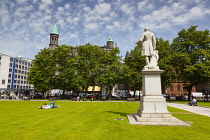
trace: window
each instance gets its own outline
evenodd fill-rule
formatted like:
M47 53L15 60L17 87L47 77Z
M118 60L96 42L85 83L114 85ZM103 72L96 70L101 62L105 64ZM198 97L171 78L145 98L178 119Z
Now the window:
M177 85L177 91L180 91L180 85Z
M2 79L2 85L6 84L5 83L5 79Z
M0 59L1 61L1 57L0 55Z
M11 83L11 80L8 80L8 83Z
M173 86L171 86L170 89L170 91L173 91Z
M12 69L9 69L9 72L12 72Z
M10 67L12 67L12 63L10 63Z
M17 78L17 75L15 75L15 78Z
M10 58L10 61L13 61L13 58Z
M11 74L8 74L8 77L11 77Z

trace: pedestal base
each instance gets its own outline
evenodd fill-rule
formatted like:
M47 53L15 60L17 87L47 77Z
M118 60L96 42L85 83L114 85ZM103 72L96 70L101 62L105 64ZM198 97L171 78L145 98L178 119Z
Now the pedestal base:
M144 125L158 125L177 126L190 126L190 124L188 124L176 118L172 117L171 113L167 110L167 108L166 99L162 96L161 83L160 75L163 71L164 70L154 69L147 69L149 70L144 70L142 71L143 79L142 78L143 84L143 91L144 95L141 99L140 103L140 107L137 112L131 115L127 115L128 119L131 124Z
M130 123L130 124L135 125L155 125L170 126L189 126L187 127L191 126L191 125L180 120L174 117L166 118L143 118L141 117L136 113L132 114L128 114L127 117Z

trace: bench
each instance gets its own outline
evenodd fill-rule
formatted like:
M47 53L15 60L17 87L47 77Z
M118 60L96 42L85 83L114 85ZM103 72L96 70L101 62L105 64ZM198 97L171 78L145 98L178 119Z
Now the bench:
M57 97L53 96L49 98L49 101L57 101Z
M127 101L135 101L135 98L127 98Z
M73 101L77 101L77 97L73 97L72 100Z

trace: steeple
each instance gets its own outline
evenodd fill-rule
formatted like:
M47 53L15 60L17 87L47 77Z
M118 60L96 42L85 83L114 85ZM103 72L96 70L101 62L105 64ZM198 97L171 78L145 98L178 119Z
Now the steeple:
M114 43L112 38L110 37L109 36L106 47L110 48L114 48Z
M51 50L52 48L52 50L56 48L58 45L58 39L59 37L57 28L56 24L55 24L52 29L52 32L50 34L50 43L49 46Z
M51 34L58 34L58 32L56 24L52 27L52 31Z

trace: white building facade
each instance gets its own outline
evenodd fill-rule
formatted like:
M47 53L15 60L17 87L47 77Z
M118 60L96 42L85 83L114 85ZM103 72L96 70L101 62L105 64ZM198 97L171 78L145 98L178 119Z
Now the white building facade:
M34 88L27 82L27 73L29 72L32 60L31 59L27 59L20 57L13 57L0 53L0 89L3 90L14 89L21 90L26 89L30 89Z

